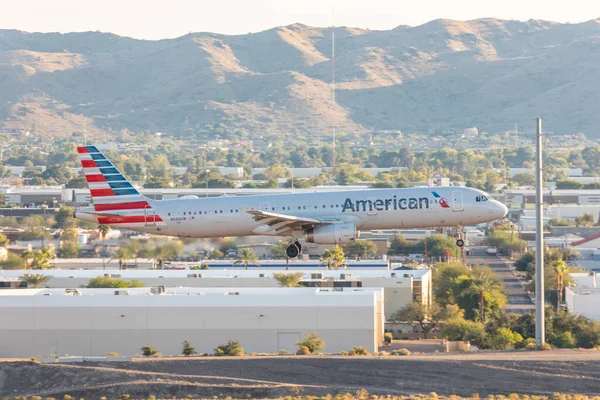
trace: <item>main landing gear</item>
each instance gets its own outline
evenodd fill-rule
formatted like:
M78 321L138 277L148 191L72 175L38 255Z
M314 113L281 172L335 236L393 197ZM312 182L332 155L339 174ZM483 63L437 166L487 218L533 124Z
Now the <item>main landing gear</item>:
M292 243L287 247L286 252L287 257L292 259L297 257L301 252L302 248L301 244L297 241L296 241Z

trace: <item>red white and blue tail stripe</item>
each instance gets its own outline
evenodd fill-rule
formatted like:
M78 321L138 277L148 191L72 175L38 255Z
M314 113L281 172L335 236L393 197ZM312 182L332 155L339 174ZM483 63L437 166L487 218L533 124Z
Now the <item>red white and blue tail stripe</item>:
M93 203L94 212L86 212L96 217L98 223L111 225L115 224L152 225L163 221L155 213L154 209L145 196L141 195L138 191L124 176L104 155L96 146L81 146L77 148Z

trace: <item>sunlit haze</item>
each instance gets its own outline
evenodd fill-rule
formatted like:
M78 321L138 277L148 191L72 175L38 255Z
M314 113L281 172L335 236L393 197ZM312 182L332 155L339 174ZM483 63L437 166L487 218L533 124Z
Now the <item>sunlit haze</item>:
M188 0L109 0L99 1L63 0L4 0L0 18L0 29L16 29L34 32L74 32L99 30L137 38L154 39L177 37L192 32L213 32L227 34L241 34L260 31L297 22L320 27L335 25L356 27L377 30L391 29L399 25L418 25L437 18L465 20L486 17L521 20L536 19L576 23L600 17L600 1L574 0L567 2L549 2L541 0L512 0L498 1L462 0L449 1L445 0L412 1L398 0L305 0L301 1L245 0L196 1Z

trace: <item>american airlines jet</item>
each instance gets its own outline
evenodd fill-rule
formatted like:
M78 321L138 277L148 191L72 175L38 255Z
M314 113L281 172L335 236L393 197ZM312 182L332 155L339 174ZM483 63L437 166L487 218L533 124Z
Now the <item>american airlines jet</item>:
M93 206L75 211L75 217L84 220L142 232L179 237L200 238L261 235L282 236L290 238L287 254L291 259L297 257L302 250L298 238L304 237L307 243L330 244L342 244L354 241L358 236L358 230L423 228L432 227L462 226L488 222L504 217L507 213L507 207L480 190L462 187L449 187L359 190L318 193L306 193L209 198L187 196L172 200L153 200L142 195L133 186L95 146L83 146L78 149L86 179L90 189ZM457 233L457 246L464 246L463 234Z

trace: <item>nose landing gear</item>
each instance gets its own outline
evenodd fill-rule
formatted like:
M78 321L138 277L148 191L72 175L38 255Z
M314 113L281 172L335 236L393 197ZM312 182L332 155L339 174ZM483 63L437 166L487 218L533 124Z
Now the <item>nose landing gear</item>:
M462 226L458 226L454 234L454 236L456 239L456 244L457 246L462 248L465 244L464 235L464 230Z
M296 241L292 243L287 247L286 252L287 257L292 259L298 257L302 250L302 248L301 244L297 241Z

